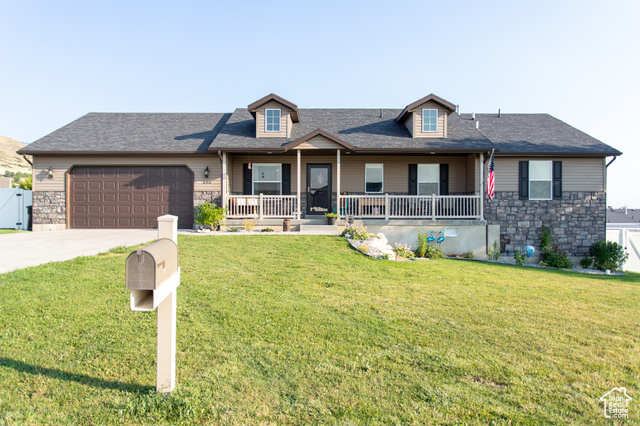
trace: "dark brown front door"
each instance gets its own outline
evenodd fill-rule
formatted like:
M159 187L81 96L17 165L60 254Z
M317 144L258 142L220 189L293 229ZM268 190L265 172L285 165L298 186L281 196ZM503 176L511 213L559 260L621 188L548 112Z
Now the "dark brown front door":
M314 215L320 215L331 211L331 193L332 189L331 180L331 164L307 164L307 214Z
M157 217L166 214L178 215L178 228L193 228L193 174L187 167L119 166L89 166L74 168L70 173L70 228L152 228L157 226Z

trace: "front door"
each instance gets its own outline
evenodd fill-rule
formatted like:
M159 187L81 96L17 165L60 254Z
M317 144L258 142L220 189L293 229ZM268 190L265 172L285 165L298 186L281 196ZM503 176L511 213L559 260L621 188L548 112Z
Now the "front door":
M307 164L307 181L308 185L307 192L307 214L314 215L320 215L331 211L331 194L332 190L331 179L331 164Z

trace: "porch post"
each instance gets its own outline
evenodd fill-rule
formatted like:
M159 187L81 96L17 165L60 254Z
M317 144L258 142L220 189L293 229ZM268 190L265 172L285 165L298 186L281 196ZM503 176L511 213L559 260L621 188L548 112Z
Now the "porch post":
M227 193L226 189L227 179L227 153L223 151L222 156L222 165L221 188L221 203L222 203L221 207L224 208L227 206L226 201Z
M337 181L336 188L337 194L336 201L337 199L336 213L338 213L339 215L340 209L340 200L341 168L341 156L340 149L337 149Z
M484 153L480 153L480 207L480 220L484 219L483 209L484 199L483 193L484 183Z
M298 148L297 153L297 209L296 213L297 219L301 219L301 152Z

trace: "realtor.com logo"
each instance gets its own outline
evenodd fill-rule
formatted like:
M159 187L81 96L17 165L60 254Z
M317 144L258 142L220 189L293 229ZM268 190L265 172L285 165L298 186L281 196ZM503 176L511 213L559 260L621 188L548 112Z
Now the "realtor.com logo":
M614 388L601 397L600 400L603 401L604 409L604 417L618 419L628 418L628 405L632 398L628 395L625 387L614 387Z

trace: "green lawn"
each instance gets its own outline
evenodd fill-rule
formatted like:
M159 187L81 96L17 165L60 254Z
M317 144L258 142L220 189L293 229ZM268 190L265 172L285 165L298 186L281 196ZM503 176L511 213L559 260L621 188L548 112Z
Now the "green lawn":
M15 233L24 232L26 231L11 229L0 229L0 234L4 234Z
M640 275L591 276L568 272L450 260L405 262L378 261L360 255L340 237L247 236L179 236L182 284L178 291L177 389L169 396L155 394L155 312L130 312L124 282L124 253L112 253L35 267L0 276L0 424L152 424L156 423L233 424L432 424L615 424L603 418L600 396L615 386L625 386L631 397L629 424L640 424Z

